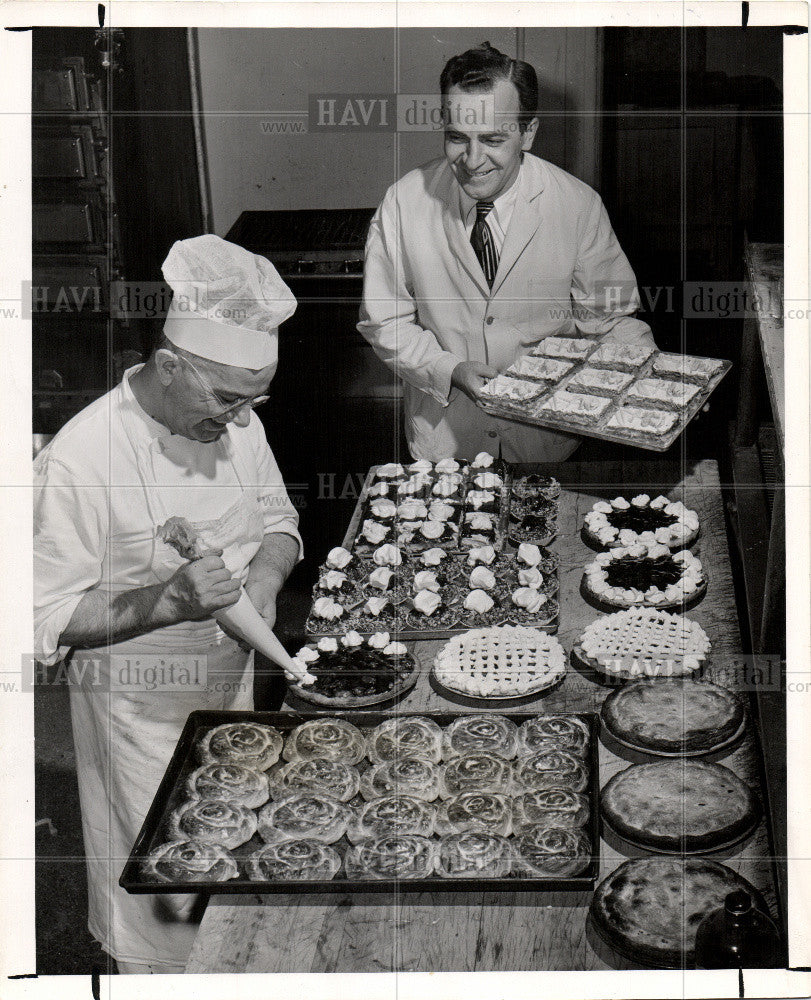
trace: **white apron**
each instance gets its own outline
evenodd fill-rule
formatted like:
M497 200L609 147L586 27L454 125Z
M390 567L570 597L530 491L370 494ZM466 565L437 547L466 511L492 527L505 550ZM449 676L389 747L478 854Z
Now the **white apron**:
M184 966L199 925L174 918L160 895L130 895L118 886L118 879L189 713L195 709L244 710L253 708L253 653L245 652L211 620L183 623L105 648L75 652L73 657L93 661L93 669L84 671L82 685L71 688L71 711L88 873L89 930L107 953L124 962L146 963L158 968ZM251 482L249 470L239 468L226 441L226 453L237 476L236 498L218 517L194 523L207 546L224 550L222 557L232 575L242 579L264 536L264 521L256 489L242 484ZM171 656L206 657L207 686L178 691L136 689L124 692L110 689L122 676L122 664L146 664L145 657L167 661ZM155 462L154 452L131 439L138 456L138 466L154 527L173 515L183 515L184 493L165 466ZM185 561L167 545L155 544L148 584L167 580ZM208 496L216 507L218 495L231 502L235 489L222 489Z

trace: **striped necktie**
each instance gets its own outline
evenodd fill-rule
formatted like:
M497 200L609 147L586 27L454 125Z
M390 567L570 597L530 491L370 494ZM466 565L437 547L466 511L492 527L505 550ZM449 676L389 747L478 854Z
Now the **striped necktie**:
M477 216L470 237L470 241L481 266L489 287L492 288L498 265L498 254L491 231L486 218L495 205L490 201L479 201L476 205Z

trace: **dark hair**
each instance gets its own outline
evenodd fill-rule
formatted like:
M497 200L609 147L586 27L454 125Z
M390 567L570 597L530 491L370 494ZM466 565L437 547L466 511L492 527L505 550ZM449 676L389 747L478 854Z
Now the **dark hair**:
M440 88L443 98L452 86L458 86L465 91L478 91L491 90L496 82L502 79L513 83L518 93L520 111L518 117L520 130L524 131L537 111L538 101L538 87L536 71L529 63L511 58L492 47L488 41L483 44L451 58L446 64L440 76Z

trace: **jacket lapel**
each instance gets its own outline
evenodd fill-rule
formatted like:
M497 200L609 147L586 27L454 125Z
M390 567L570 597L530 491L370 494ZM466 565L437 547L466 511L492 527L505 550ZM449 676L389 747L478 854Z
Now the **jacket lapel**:
M541 215L538 196L543 188L539 162L533 157L526 157L519 180L520 186L503 246L491 294L495 295L529 243L535 235L541 223Z

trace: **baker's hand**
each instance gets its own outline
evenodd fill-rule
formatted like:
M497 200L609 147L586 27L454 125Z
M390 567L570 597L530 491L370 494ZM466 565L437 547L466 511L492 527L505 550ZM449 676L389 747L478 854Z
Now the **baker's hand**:
M161 595L164 603L175 622L203 620L236 603L240 594L240 580L232 578L220 556L216 554L210 554L182 566L167 582Z
M481 389L488 380L496 376L498 372L490 366L479 362L460 362L455 368L451 377L451 384L462 391L472 400L478 403L481 398Z

